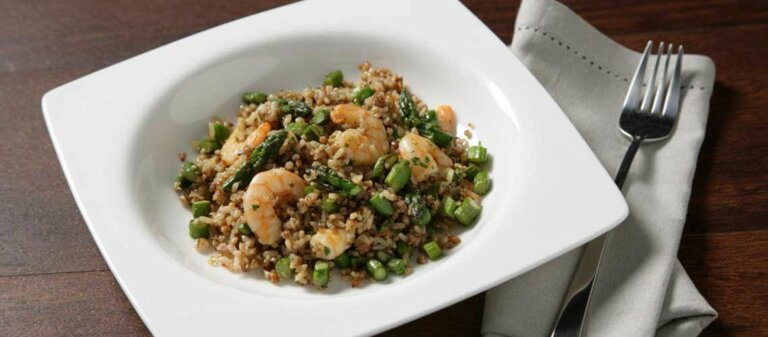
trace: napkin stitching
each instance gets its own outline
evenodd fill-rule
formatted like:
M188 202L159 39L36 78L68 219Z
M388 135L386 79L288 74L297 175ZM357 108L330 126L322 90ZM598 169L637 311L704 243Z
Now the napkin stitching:
M549 38L552 42L557 42L558 46L563 47L568 51L572 50L571 45L567 42L546 31L542 30L538 27L522 26L518 26L516 31L528 31L533 27L533 32ZM620 75L616 72L613 72L606 67L596 63L594 59L590 58L583 54L581 54L581 59L584 61L589 61L589 65L593 67L596 65L598 70L602 72L604 70L607 75L614 75L608 77L618 80L620 79L624 82L628 82L629 79ZM687 86L681 86L681 89L690 90L696 89L697 85L691 85ZM573 48L573 55L579 55L579 51ZM698 90L702 91L707 88L704 86L698 86ZM647 87L647 83L643 82L643 87Z

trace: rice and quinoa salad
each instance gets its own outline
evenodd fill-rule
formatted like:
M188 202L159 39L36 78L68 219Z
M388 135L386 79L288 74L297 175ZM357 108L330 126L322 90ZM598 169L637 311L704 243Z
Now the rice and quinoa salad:
M186 153L180 153L181 171L174 184L182 203L192 208L193 218L187 225L195 247L200 252L214 252L208 262L235 272L262 270L266 279L273 282L288 281L324 288L329 285L331 270L336 269L355 288L368 280L382 281L391 274L408 275L413 272L413 262L423 264L440 258L444 252L461 243L460 238L451 232L452 228L472 225L481 212L480 197L489 191L491 183L485 164L488 158L487 149L481 145L469 146L467 140L455 136L455 117L450 105L441 105L432 110L406 87L402 77L385 68L372 68L369 63L359 65L361 76L356 82L345 81L341 71L328 72L322 86L296 91L283 91L269 95L257 92L245 93L235 122L217 119L209 124L207 137L193 143L198 156L190 161Z

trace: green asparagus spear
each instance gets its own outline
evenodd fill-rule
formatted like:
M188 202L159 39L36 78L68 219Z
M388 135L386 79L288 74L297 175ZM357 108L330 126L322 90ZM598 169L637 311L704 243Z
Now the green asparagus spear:
M416 104L413 101L411 95L405 88L399 98L398 103L403 121L409 127L413 127L417 125L418 115Z
M398 100L402 121L410 128L416 127L420 135L427 138L440 147L444 148L450 146L453 140L453 136L441 130L434 111L430 110L426 113L424 117L419 116L419 113L410 93L404 89Z
M276 156L280 148L284 142L287 136L287 132L284 130L280 130L268 136L251 154L247 162L246 162L237 170L235 174L224 183L223 188L225 190L229 190L237 182L241 182L240 186L252 178L254 174L260 170L267 162L270 159Z
M362 192L362 187L354 183L339 176L338 173L326 166L318 166L316 169L318 178L317 182L319 186L327 190L334 191L346 196L355 196Z

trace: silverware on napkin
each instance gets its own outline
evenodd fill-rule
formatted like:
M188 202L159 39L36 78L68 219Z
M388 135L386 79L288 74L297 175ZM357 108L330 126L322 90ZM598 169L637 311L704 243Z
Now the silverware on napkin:
M648 82L644 83L648 62L651 57L653 41L648 41L641 59L634 74L624 101L619 123L620 131L632 141L617 171L615 182L621 190L634 157L642 143L663 140L669 136L673 128L679 112L683 50L682 46L678 47L675 63L667 82L668 73L674 47L670 43L665 54L663 41L659 45ZM597 276L604 249L605 240L609 232L587 244L571 283L564 302L552 333L551 337L576 337L581 335L589 307L594 282ZM663 68L659 74L659 66L663 61Z

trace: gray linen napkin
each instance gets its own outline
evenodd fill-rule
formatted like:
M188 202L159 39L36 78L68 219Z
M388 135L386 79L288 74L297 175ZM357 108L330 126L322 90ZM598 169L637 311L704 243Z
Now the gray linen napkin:
M585 328L586 336L697 336L717 315L695 288L676 257L689 199L699 148L703 141L715 71L713 62L705 56L686 55L683 61L683 77L682 108L676 129L667 141L642 145L628 176L624 191L630 208L629 218L609 236L600 275L596 282L592 308ZM519 10L511 49L551 94L590 146L610 174L614 175L629 143L618 131L618 119L622 102L640 55L613 42L563 5L553 0L524 0ZM487 336L548 336L569 282L581 254L580 248L487 292L483 332ZM686 50L695 52L696 46L690 45Z

